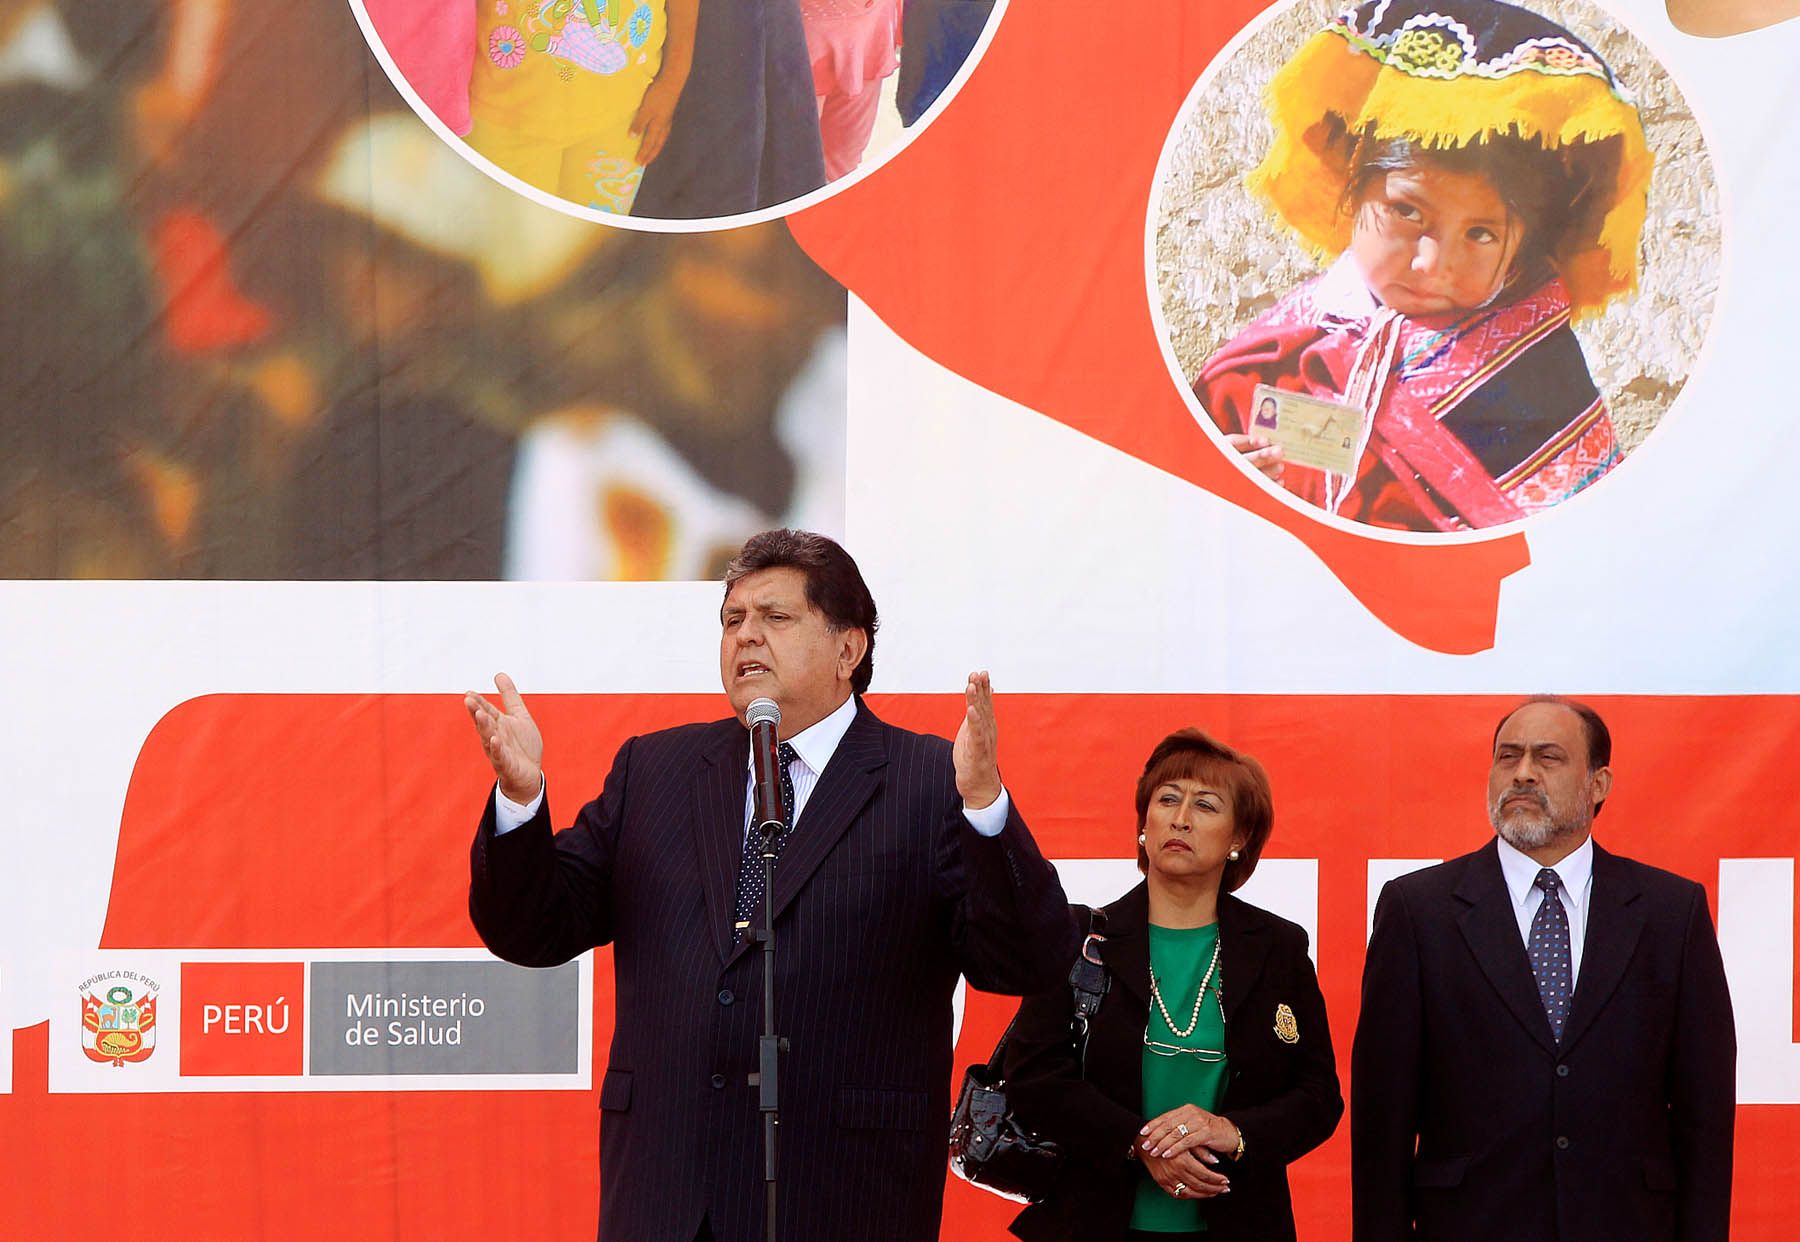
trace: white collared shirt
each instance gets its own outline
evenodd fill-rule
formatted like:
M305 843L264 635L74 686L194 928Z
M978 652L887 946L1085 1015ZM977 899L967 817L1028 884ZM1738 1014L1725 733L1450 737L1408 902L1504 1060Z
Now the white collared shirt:
M858 699L853 695L830 714L788 740L798 757L788 770L794 786L794 822L796 826L818 780L841 743L855 717ZM529 821L542 803L547 785L527 804L518 804L505 795L495 784L495 835L503 834ZM964 816L976 832L987 837L997 836L1004 828L1010 809L1009 795L1003 787L998 798L990 806L978 810L964 807ZM747 762L744 831L747 835L754 811L754 755Z
M1559 880L1559 895L1568 918L1570 939L1571 983L1578 981L1585 939L1585 924L1591 901L1594 846L1590 835L1572 852L1552 867ZM1534 883L1542 865L1501 838L1497 838L1499 861L1523 943L1528 946L1532 922L1546 894Z

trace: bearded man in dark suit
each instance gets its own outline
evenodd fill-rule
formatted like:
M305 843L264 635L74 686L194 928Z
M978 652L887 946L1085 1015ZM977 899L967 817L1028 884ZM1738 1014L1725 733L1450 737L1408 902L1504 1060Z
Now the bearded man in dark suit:
M1474 853L1388 882L1376 906L1352 1061L1354 1242L1723 1242L1728 1233L1735 1105L1735 1033L1726 980L1704 888L1674 874L1614 855L1592 842L1591 825L1612 786L1610 733L1595 710L1570 699L1529 699L1501 720L1494 740L1487 801L1497 839Z
M471 915L486 944L503 959L534 966L558 964L596 945L614 945L615 1032L602 1085L600 1238L605 1242L751 1242L764 1236L763 1135L755 1087L763 964L746 928L760 917L760 844L749 844L751 768L744 712L757 697L777 701L793 812L774 868L777 1028L791 1043L781 1078L779 1235L786 1242L936 1239L941 1212L952 1046L952 994L960 972L979 988L1016 994L1049 988L1066 976L1078 936L1054 870L1039 852L1000 780L989 679L973 673L956 743L887 726L864 705L878 615L858 569L841 547L820 535L784 530L753 536L729 567L721 616L720 674L736 717L631 738L620 749L601 792L562 833L551 833L539 733L510 678L499 675L500 708L474 693L464 699L497 779L472 850Z

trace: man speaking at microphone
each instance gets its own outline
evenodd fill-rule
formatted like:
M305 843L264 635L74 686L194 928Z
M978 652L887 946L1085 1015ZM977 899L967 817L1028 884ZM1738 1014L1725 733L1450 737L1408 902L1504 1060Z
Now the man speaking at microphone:
M643 734L623 744L600 793L564 831L552 834L540 735L510 678L496 676L500 707L473 693L464 699L498 781L472 848L470 914L496 955L524 965L553 966L597 945L614 944L615 1030L601 1094L601 1242L754 1242L764 1236L763 1127L754 1085L761 1022L762 956L747 929L762 921L762 841L752 829L754 784L745 715L755 699L774 699L792 816L775 840L776 1029L790 1041L780 1074L779 1236L783 1242L924 1242L939 1235L952 1050L951 997L959 972L982 990L1018 994L1048 989L1064 979L1078 939L1061 887L1000 782L989 679L972 673L956 743L887 726L860 699L871 677L877 608L852 558L828 537L779 529L751 537L726 570L719 669L736 718Z

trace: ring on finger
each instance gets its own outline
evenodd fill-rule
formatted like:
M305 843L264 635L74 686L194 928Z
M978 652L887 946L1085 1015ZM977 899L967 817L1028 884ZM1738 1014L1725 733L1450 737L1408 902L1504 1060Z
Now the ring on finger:
M1172 1192L1174 1197L1181 1198L1186 1190L1185 1183L1181 1182L1177 1182L1174 1187Z
M1184 1123L1178 1123L1177 1128L1178 1135L1185 1138L1189 1133L1189 1127Z

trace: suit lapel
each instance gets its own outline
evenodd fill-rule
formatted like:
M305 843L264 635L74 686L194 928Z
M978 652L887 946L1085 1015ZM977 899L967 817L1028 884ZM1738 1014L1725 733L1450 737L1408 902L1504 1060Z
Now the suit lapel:
M887 758L879 721L859 702L856 716L817 782L790 839L777 862L775 878L775 911L778 917L820 865L882 783Z
M776 862L774 874L774 917L779 918L882 784L887 757L879 720L859 701L856 716L818 780L793 831ZM747 939L727 954L727 959L744 950L751 942ZM742 762L747 763L747 743ZM735 862L731 872L735 883Z
M1461 932L1486 977L1519 1022L1535 1040L1553 1053L1557 1046L1533 976L1498 859L1497 847L1492 841L1471 858L1453 895L1467 907L1457 916Z
M1582 960L1561 1047L1567 1050L1591 1025L1618 985L1633 955L1646 918L1639 888L1631 882L1626 867L1596 844L1593 851L1593 881L1587 916Z
M749 756L748 730L740 727L734 729L720 728L718 739L703 752L696 779L694 829L706 904L707 918L720 960L727 961L733 950L732 926L736 903L735 888L743 844L745 802Z
M1219 926L1223 999L1222 1007L1227 1032L1243 1000L1253 989L1262 972L1268 956L1270 943L1265 924L1255 917L1252 908L1232 897L1222 894L1219 899Z

